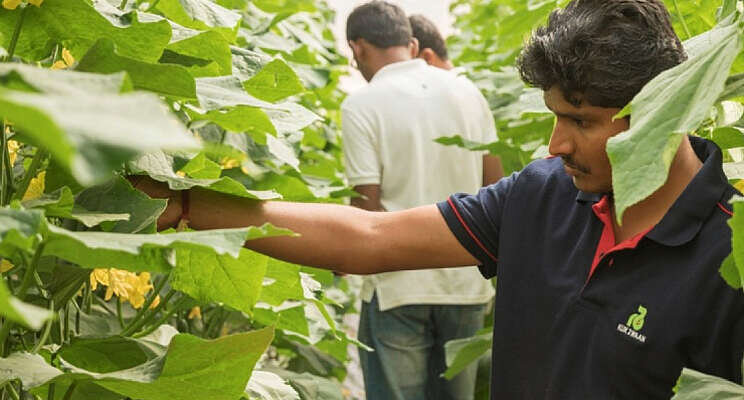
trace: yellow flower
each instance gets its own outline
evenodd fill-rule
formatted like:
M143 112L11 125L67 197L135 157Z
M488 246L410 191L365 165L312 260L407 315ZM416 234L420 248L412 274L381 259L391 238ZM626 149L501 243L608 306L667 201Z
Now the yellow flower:
M67 49L63 47L62 54L62 60L58 60L52 65L51 69L56 70L62 69L66 69L70 67L75 63L75 59Z
M123 302L127 301L136 309L143 307L146 300L146 296L153 288L150 278L150 274L146 272L138 274L132 272L111 268L113 269L94 269L90 276L91 287L94 291L99 283L107 288L104 299L108 301L115 295ZM158 295L153 302L152 308L159 305L160 299Z
M4 258L0 264L0 273L3 273L8 271L13 268L14 268L14 265L7 260L5 259Z
M15 9L20 5L22 1L20 0L3 0L2 3L2 7L6 9L13 10Z
M109 278L108 269L94 269L90 275L90 284L92 290L96 290L98 286L98 282L105 286L109 286Z
M123 300L127 300L131 291L133 290L131 275L135 275L136 280L136 275L128 271L113 269L109 269L109 284L105 296L105 300L109 301L114 293L118 297L119 297Z
M8 146L9 158L11 166L14 165L15 161L17 157L17 153L20 147L19 143L13 140L9 140L8 142Z
M194 306L190 311L188 315L188 319L192 319L197 318L201 319L201 310L199 306Z
M29 3L35 6L40 7L44 0L28 0Z
M232 158L228 157L224 157L221 161L220 164L222 169L230 169L234 168L239 167L241 166L241 162L239 160Z
M24 195L23 200L30 200L35 199L42 196L44 192L45 188L45 176L46 170L37 175L37 177L33 178L29 184L27 191Z

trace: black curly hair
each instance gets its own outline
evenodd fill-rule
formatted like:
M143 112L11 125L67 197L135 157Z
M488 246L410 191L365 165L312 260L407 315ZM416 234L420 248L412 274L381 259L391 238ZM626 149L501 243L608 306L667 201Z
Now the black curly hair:
M595 106L611 108L621 108L628 104L645 85L660 73L685 61L687 56L679 39L672 27L669 14L661 0L573 0L566 7L552 12L546 25L537 29L527 43L518 58L517 63L522 79L529 84L547 90L555 86L559 88L569 102L578 106L582 99Z

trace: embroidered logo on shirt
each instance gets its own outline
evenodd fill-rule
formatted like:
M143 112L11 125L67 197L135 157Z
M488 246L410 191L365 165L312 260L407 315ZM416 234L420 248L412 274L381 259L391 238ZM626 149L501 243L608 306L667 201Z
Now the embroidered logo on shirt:
M640 333L644 325L647 312L647 309L643 305L639 305L636 313L631 314L625 324L619 323L616 330L623 334L644 344L646 340L646 336Z

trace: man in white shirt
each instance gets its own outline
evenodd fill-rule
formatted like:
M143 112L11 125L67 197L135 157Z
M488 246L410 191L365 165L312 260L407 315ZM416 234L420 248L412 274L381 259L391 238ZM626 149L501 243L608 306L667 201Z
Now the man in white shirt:
M434 140L439 137L457 135L472 141L491 142L496 140L494 121L486 101L472 82L452 72L430 66L422 59L416 59L418 47L408 20L401 8L382 1L375 1L356 8L347 19L347 37L359 69L370 85L347 97L342 106L342 121L347 174L351 186L363 196L352 200L352 205L371 211L397 211L432 203L454 192L476 192L484 183L484 175L484 154L438 144ZM473 336L481 327L486 306L494 294L491 283L483 279L475 266L465 269L448 269L388 272L365 277L361 295L363 302L359 331L360 340L374 348L375 352L362 352L360 356L368 399L402 400L423 399L472 399L474 390L476 365L449 381L439 377L445 370L444 344L450 340Z

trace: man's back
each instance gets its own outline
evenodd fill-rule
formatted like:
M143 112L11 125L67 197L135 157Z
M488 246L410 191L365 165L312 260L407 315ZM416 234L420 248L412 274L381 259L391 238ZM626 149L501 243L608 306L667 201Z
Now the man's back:
M480 142L496 141L494 122L486 101L475 86L467 78L427 65L422 59L391 64L379 70L367 87L348 97L342 107L346 167L350 185L380 185L382 206L388 211L398 211L436 202L455 192L476 192L482 185L482 154L436 143L435 139L444 136L461 135L464 139ZM381 310L412 304L484 304L492 298L494 292L489 281L483 280L476 267L467 268L390 272L367 277L362 290L362 299L369 302L376 291Z
M465 139L480 142L490 142L496 139L492 116L483 97L469 80L449 72L426 65L421 59L387 65L377 73L369 86L350 96L343 105L343 121L347 151L347 173L351 185L381 184L382 203L386 210L393 211L410 208L440 200L453 192L474 192L482 185L482 154L453 147L446 147L434 142L437 137L459 135ZM358 147L372 144L373 149L358 149ZM376 154L378 159L372 159L368 154Z

